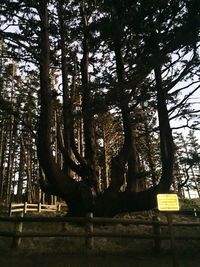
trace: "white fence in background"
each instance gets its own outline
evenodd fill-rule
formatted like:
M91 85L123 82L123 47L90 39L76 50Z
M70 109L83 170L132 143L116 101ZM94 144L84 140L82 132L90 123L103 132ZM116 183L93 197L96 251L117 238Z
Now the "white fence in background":
M13 213L21 213L25 214L28 212L60 212L63 206L64 207L66 208L66 205L64 204L49 205L45 204L37 203L39 204L35 204L24 202L26 203L11 203L9 209L9 214L11 217Z

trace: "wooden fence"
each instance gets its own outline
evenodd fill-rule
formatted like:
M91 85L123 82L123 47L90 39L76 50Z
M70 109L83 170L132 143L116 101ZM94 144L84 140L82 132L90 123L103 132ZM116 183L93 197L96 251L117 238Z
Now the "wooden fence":
M146 239L150 240L154 240L154 247L157 251L161 251L161 240L170 240L170 236L168 233L167 235L162 233L162 227L169 227L168 223L159 221L157 215L153 216L151 220L139 220L119 218L103 218L93 217L91 213L86 216L88 217L81 218L59 217L44 217L26 216L0 217L0 222L11 222L15 224L15 227L13 231L0 231L0 236L7 237L13 237L13 242L12 247L19 247L21 242L21 238L46 237L81 237L85 238L87 248L93 248L94 244L94 238L101 237L114 238L118 237L123 238ZM23 223L47 223L76 223L83 225L82 231L76 232L70 232L66 230L61 232L54 232L56 231L46 232L45 231L39 232L23 231ZM94 230L94 225L113 225L120 224L124 225L147 226L151 228L150 233L146 233L140 234L136 233L113 231L113 228L111 232L101 230L100 232L99 228ZM196 222L177 222L173 223L173 227L200 227L200 221ZM186 236L179 236L175 235L175 240L200 240L200 236L196 235Z
M61 208L66 205L60 204L53 205L41 204L42 203L35 204L24 202L26 203L11 203L9 209L9 215L11 216L15 213L21 213L26 214L28 212L52 212L61 211Z

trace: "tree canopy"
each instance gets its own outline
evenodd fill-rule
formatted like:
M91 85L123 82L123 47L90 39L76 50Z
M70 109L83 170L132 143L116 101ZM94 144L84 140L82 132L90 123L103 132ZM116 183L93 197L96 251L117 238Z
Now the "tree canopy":
M15 142L13 138L17 132L22 136L20 142L28 171L32 161L27 160L31 157L24 147L29 146L36 147L37 155L32 151L36 172L34 184L39 181L41 189L48 194L55 195L66 201L70 215L80 216L91 210L98 216L113 216L119 213L156 208L156 194L178 189L174 182L174 176L176 164L176 147L174 143L173 128L170 123L175 120L180 122L176 128L184 126L193 129L199 129L199 110L196 109L198 100L191 99L199 91L199 46L200 2L196 0L166 0L112 1L108 0L100 1L73 0L69 1L12 1L2 0L0 13L1 21L0 35L1 39L1 62L0 99L1 109L12 122L10 141ZM199 162L197 150L192 164L188 163L189 157L185 162L191 166ZM31 177L29 187L33 181ZM185 183L180 181L179 186Z

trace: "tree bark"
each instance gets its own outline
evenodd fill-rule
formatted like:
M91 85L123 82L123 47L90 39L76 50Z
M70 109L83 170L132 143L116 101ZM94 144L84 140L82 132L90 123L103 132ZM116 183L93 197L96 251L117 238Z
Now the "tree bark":
M73 131L72 116L72 104L70 100L68 81L68 75L67 58L66 37L66 29L64 21L64 10L62 1L58 1L58 7L57 5L59 24L60 37L61 47L61 62L62 78L63 104L63 116L64 132L63 137L64 135L64 146L65 154L63 158L64 160L64 166L65 172L69 175L67 176L71 176L71 170L69 167L69 161L71 161L71 148L70 144L71 136L71 131Z
M96 157L96 153L95 130L95 126L93 113L92 106L91 91L89 81L88 66L89 68L89 61L88 28L88 21L87 14L85 6L85 0L80 0L80 9L83 26L83 39L82 44L83 54L81 62L81 70L82 92L82 102L83 124L84 133L85 149L85 157L88 167L89 172L88 175L88 182L93 186L94 186L96 191L98 191L97 174Z
M49 74L50 68L50 54L49 33L49 29L47 1L42 1L44 2L40 3L39 12L41 23L41 41L40 46L41 50L40 55L40 94L41 106L39 122L38 135L38 142L37 147L39 163L43 170L46 177L47 177L49 185L51 189L51 193L53 193L64 198L68 198L68 194L73 194L76 187L76 182L72 179L63 171L61 171L58 165L55 161L52 151L51 142L51 132L53 120L53 102L51 89L50 84L50 78Z
M155 71L154 69L156 82L157 96L157 106L159 123L160 137L160 149L161 155L162 169L162 173L159 185L159 191L162 192L168 192L173 181L173 177L174 157L174 145L172 133L169 122L169 118L166 103L166 96L165 91L162 85L161 66L156 66Z
M20 144L20 150L19 154L20 152L19 164L18 179L17 188L16 201L20 203L21 201L22 203L22 199L23 185L24 169L24 151L23 146L21 141Z
M4 188L5 190L4 185L3 187L5 180L4 182L5 166L6 149L7 144L6 135L7 134L5 129L4 128L6 127L2 127L1 132L0 149L0 200L3 200L4 192Z

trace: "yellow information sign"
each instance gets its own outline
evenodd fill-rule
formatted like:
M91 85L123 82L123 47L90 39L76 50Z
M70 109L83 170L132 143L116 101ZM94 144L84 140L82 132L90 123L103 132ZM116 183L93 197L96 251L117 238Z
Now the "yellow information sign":
M178 211L180 209L179 204L179 202L177 194L158 194L157 197L158 210L161 211Z

